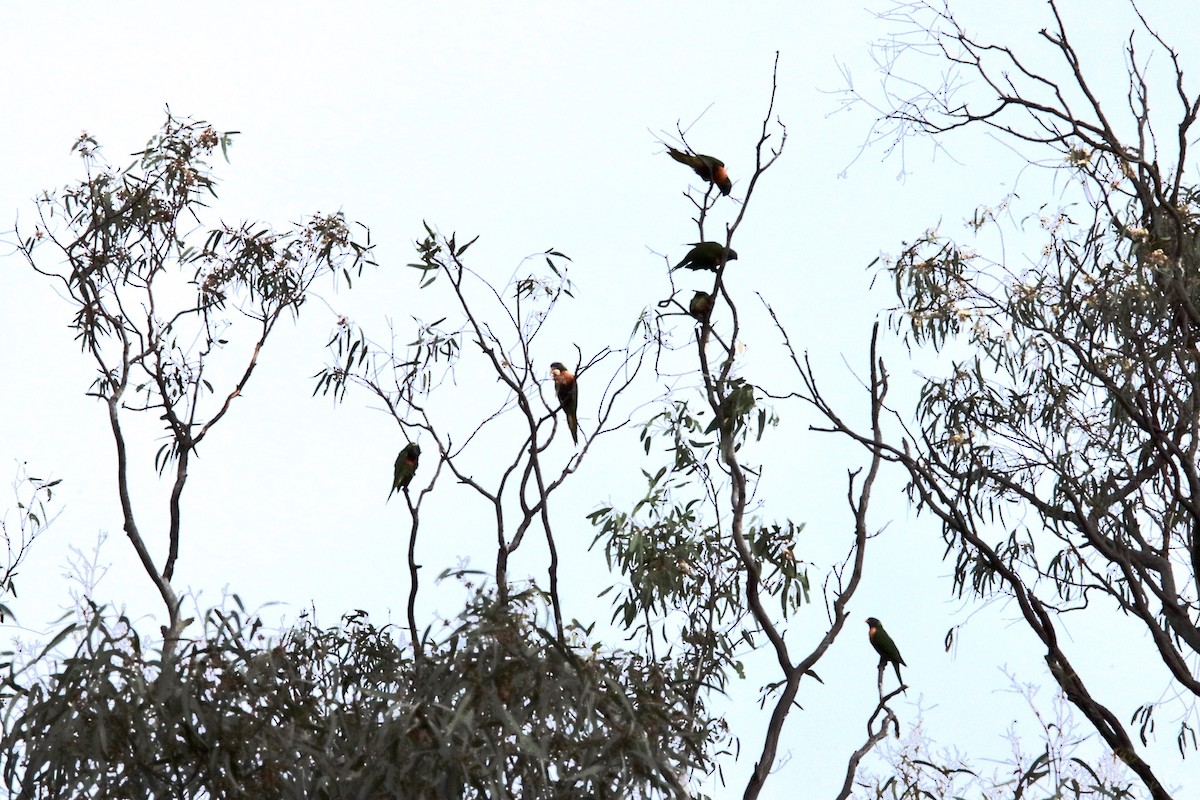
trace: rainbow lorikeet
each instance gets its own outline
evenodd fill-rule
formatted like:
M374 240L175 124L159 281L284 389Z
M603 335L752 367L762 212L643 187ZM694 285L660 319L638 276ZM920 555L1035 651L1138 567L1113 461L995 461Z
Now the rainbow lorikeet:
M555 388L555 394L564 412L573 443L578 444L577 432L578 426L577 415L578 395L577 384L574 374L570 371L560 362L553 362L550 366Z
M723 195L729 195L732 187L732 183L725 168L724 162L712 156L687 153L668 147L668 153L675 160L690 167L700 178L716 185Z
M392 494L398 490L406 490L417 470L421 448L415 443L409 443L400 452L395 460L393 485L388 497L389 501Z
M682 261L677 264L674 269L685 268L693 270L704 270L717 271L721 264L738 259L738 254L733 250L717 242L703 242L694 244Z
M895 670L899 683L903 686L903 680L900 673L900 665L906 665L897 647L880 622L877 618L871 617L865 620L869 627L869 638L872 645L880 656L879 668L883 669L887 662L891 662Z
M701 322L707 321L713 308L714 304L712 295L702 291L696 291L694 296L690 302L688 308L688 312L692 317Z

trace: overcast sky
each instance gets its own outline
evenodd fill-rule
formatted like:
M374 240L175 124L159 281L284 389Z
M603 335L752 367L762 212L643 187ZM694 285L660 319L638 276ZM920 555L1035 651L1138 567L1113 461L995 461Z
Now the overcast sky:
M892 32L858 3L319 3L263 4L223 2L187 5L138 2L6 4L0 15L0 72L6 76L8 110L0 134L0 230L32 217L32 196L79 177L78 159L67 151L82 130L97 138L110 161L124 165L171 111L240 132L224 165L214 217L263 219L281 228L315 211L339 210L371 227L379 264L351 292L324 290L295 326L283 324L246 393L200 452L188 489L178 582L206 609L231 590L276 624L312 605L324 624L360 607L380 623L403 616L405 510L383 503L400 434L366 397L352 393L342 408L310 395L335 319L343 313L382 337L388 318L402 330L440 315L406 265L424 222L480 240L469 254L475 270L503 286L528 256L553 247L571 256L577 298L557 311L553 341L533 354L543 365L624 343L639 312L667 295L664 255L677 262L695 236L685 169L670 160L657 140L683 124L694 147L724 158L742 198L780 51L777 115L788 127L786 154L764 178L734 245L741 256L729 278L747 310L742 374L787 392L797 381L780 372L779 341L752 293L769 300L851 414L866 408L850 369L861 371L871 324L890 301L886 285L870 290L872 260L935 225L957 234L978 204L997 204L1013 189L1022 161L987 137L962 138L946 157L917 142L900 159L875 148L858 157L872 119L868 110L835 115L846 69L860 88L878 84L868 43ZM1023 682L1048 683L1032 639L999 604L979 612L957 651L945 653L942 636L971 611L951 601L936 528L909 510L892 475L878 489L867 581L851 608L854 625L819 667L827 685L806 685L785 733L781 774L768 784L767 796L830 796L875 700L875 661L861 619L881 616L909 662L910 697L897 705L907 733L923 708L924 733L942 744L1004 759L1009 724L1032 720L1002 670ZM35 637L69 602L72 546L90 556L99 536L109 536L94 560L107 571L94 596L140 616L158 613L156 598L122 534L112 475L114 456L102 405L83 396L92 374L66 326L72 310L8 248L0 254L0 375L0 479L26 461L34 474L61 478L62 517L37 545L18 581L19 637ZM807 430L808 411L784 404L772 444L749 452L767 466L760 489L764 517L808 523L798 554L815 562L814 585L842 550L853 525L844 505L845 471L860 464L862 454ZM609 609L594 595L609 582L584 515L611 501L632 505L647 467L632 431L595 448L556 510L570 617L608 619ZM472 541L469 499L447 481L424 513L425 525L446 527L421 555L430 576L463 560L489 570L490 548ZM966 4L967 16L992 38L1028 41L1048 20L1043 2ZM761 674L735 687L729 718L743 736L742 763L725 765L738 792L760 746L763 715L755 703ZM1129 663L1102 645L1111 632L1101 620L1070 632L1097 656L1087 677L1102 697L1129 680ZM157 431L147 427L135 453L149 542L161 561L163 492L152 476ZM1097 68L1122 78L1119 44L1129 24L1124 4L1110 0L1116 20L1074 8L1081 32L1108 47ZM887 348L898 389L912 389L914 367L896 344ZM490 388L491 378L458 372L447 396ZM820 604L794 627L796 642L825 623ZM543 577L545 565L532 547L513 575ZM721 223L736 214L736 202L723 199L716 212ZM584 383L580 417L594 413ZM422 617L455 612L425 603ZM1126 719L1144 692L1116 710ZM635 422L654 409L630 403Z

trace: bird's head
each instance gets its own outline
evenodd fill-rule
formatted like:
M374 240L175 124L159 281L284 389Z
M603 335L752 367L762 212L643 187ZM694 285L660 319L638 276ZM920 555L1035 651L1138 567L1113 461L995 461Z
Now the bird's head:
M737 260L738 256L737 252L731 248L725 248L725 260L728 261Z
M562 362L552 362L550 366L551 373L565 372L566 368Z
M881 627L881 623L878 619L873 617L870 617L865 620L869 627L873 629Z

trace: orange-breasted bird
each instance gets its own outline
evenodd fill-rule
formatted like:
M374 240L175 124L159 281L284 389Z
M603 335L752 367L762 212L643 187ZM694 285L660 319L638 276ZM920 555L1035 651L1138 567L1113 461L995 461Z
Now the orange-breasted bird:
M400 452L395 460L393 485L388 497L389 501L393 493L399 490L406 490L416 472L421 451L419 446L415 443L409 443Z
M723 195L730 195L732 184L724 164L720 159L706 155L685 153L668 146L668 153L675 160L690 167L700 178L716 185Z
M881 669L889 662L893 664L899 683L903 686L903 680L900 673L900 665L906 665L897 647L880 622L877 618L871 617L866 620L869 627L869 638L872 645L880 656L879 668Z
M574 374L570 371L560 362L553 362L550 367L555 387L555 394L565 414L568 427L574 444L578 444L577 433L578 424L577 420L578 388Z

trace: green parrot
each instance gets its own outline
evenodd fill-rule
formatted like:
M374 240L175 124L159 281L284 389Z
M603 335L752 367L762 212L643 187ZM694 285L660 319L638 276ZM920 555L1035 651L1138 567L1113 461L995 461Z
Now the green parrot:
M729 195L732 187L732 183L725 168L724 162L712 156L686 153L668 147L669 155L675 160L692 168L699 177L716 185L723 195Z
M553 362L550 366L555 387L555 393L565 414L568 426L573 442L577 445L578 441L577 434L578 424L577 420L578 388L574 374L570 371L560 362Z
M685 268L693 270L705 270L716 271L722 263L738 259L737 252L717 242L703 242L694 244L682 261L677 264L674 269Z
M393 493L398 490L406 490L417 470L421 448L415 443L410 443L401 450L395 461L393 485L388 497L389 501Z
M701 322L707 321L710 315L714 305L713 297L708 293L701 291L696 291L694 296L689 304L688 311L692 317Z
M895 669L898 680L903 688L904 684L900 672L900 665L908 666L903 659L897 647L880 622L877 618L871 617L865 620L869 627L869 638L872 645L880 656L879 668L881 669L890 661Z

